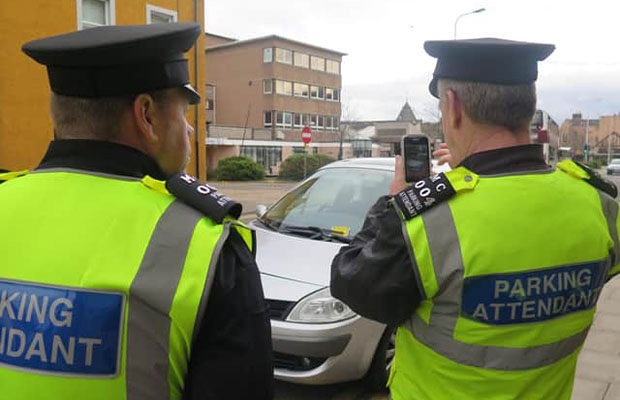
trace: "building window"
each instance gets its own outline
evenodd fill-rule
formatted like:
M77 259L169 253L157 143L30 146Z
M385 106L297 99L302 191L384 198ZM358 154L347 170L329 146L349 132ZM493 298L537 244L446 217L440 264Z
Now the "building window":
M340 101L340 90L338 89L334 89L333 92L333 100L336 101Z
M321 71L325 71L325 59L320 57L312 56L311 59L311 68L314 70Z
M270 171L274 167L278 165L282 160L282 147L272 146L243 146L241 149L241 155L252 159L259 164L262 165L265 170Z
M324 119L326 119L322 116L318 116L318 120L317 129L319 130L323 130L324 126Z
M293 148L293 153L296 154L301 154L305 153L305 149L304 147L300 147L296 146L294 147Z
M291 126L292 128L292 113L288 112L284 112L284 127L290 128Z
M306 99L309 95L309 85L305 84L298 83L294 83L294 95L298 97L306 97Z
M287 81L276 80L276 93L278 94L290 96L292 95L292 83Z
M115 0L77 0L78 30L100 26L115 24Z
M277 62L291 65L292 63L292 51L287 49L276 48L276 60Z
M302 126L309 126L309 115L307 114L303 114L302 117Z
M214 108L214 100L212 99L206 99L206 109L209 110L213 110Z
M326 88L325 91L325 96L326 100L334 100L333 95L334 90L330 88Z
M298 113L294 114L294 127L302 127L302 114L296 114Z
M271 79L265 79L264 78L263 83L264 94L272 94L272 93L273 87L272 89L273 83Z
M178 17L178 13L175 11L147 4L146 6L147 18L147 24L156 23L168 23L177 22Z
M271 48L264 48L263 51L263 62L266 63L271 63L273 60L273 48L269 47Z
M270 111L265 111L264 114L264 127L271 127L272 125L272 112Z
M328 73L337 74L337 75L340 74L340 63L337 61L330 60L326 60L326 69Z
M372 144L371 140L367 139L358 139L350 141L353 149L353 157L372 157Z
M339 118L337 117L333 117L327 116L325 117L326 125L326 130L338 130Z
M324 91L324 87L319 87L318 96L319 99L324 99L325 97Z
M312 86L311 84L310 89L310 94L311 98L316 99L318 99L318 95L319 87L317 86Z
M292 127L292 113L288 112L282 112L278 111L277 113L276 111L276 126L279 127L288 128Z
M310 127L316 129L316 128L318 124L318 116L316 115L311 115L310 118Z
M329 116L328 116L326 117L325 118L325 126L326 130L333 130L333 122L332 124L333 118Z
M309 68L309 56L310 55L302 53L296 52L294 54L294 65L298 67Z

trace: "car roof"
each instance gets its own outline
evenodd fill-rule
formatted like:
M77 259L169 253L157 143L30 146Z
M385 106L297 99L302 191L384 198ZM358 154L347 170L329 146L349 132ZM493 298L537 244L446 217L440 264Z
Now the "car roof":
M339 168L354 168L377 169L388 171L394 171L395 163L395 158L391 157L376 157L374 158L354 158L337 161L331 163L321 168L322 170L326 169Z

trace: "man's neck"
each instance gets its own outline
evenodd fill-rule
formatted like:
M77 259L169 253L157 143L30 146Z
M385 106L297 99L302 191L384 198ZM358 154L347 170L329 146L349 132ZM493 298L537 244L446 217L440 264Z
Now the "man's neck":
M470 145L467 152L467 156L480 152L516 146L531 144L530 136L528 131L512 132L504 128L496 127L483 126L477 128L475 132L472 132Z

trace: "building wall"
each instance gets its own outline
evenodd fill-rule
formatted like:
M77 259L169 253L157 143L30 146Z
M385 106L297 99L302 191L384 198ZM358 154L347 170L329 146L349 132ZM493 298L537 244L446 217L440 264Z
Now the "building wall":
M593 146L598 141L600 136L599 129L599 120L589 119L587 125L585 119L582 118L581 114L574 114L572 118L564 121L560 128L560 146L565 147L571 147L575 154L582 155L584 146L586 142L586 128L587 128L590 146Z
M77 10L77 0L33 0L28 2L18 1L0 1L0 88L0 168L13 170L30 169L36 167L53 137L52 121L49 115L49 85L45 67L37 63L21 52L21 46L27 41L48 36L56 35L76 30L78 21ZM131 1L115 0L115 24L146 24L146 5L149 4L178 12L178 21L196 21L204 26L204 0L196 0L197 10L194 10L194 0L135 0ZM198 139L192 137L193 149L198 149L200 165L197 171L194 153L188 171L204 178L206 167L206 157L204 152L205 132L205 113L203 104L191 108L187 117L190 124L194 126ZM191 82L200 92L204 94L204 52L191 50L188 54ZM197 44L198 49L204 49L204 36L200 35ZM194 75L194 54L197 55L197 76Z
M600 123L599 128L601 135L606 136L611 133L615 132L620 135L620 115L614 115L612 116L604 116L600 118Z
M229 157L238 156L239 154L239 146L233 146L208 146L207 153L208 166L207 173L210 179L215 179L215 173L217 166L218 160Z
M210 47L218 45L230 43L235 41L235 39L223 37L207 33L206 32L205 39L205 45L206 47Z

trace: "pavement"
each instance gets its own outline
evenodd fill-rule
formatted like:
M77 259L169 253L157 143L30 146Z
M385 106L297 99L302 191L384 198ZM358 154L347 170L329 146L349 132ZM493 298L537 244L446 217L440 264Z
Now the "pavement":
M573 392L571 400L620 400L620 276L615 278L606 285L600 296L594 321L579 358ZM257 204L271 205L297 183L274 180L268 180L259 182L208 182L245 206L242 219L247 221L254 218ZM275 400L387 400L388 396L384 394L366 392L360 382L355 382L336 385L314 386L303 386L277 381ZM620 176L609 177L620 187Z

